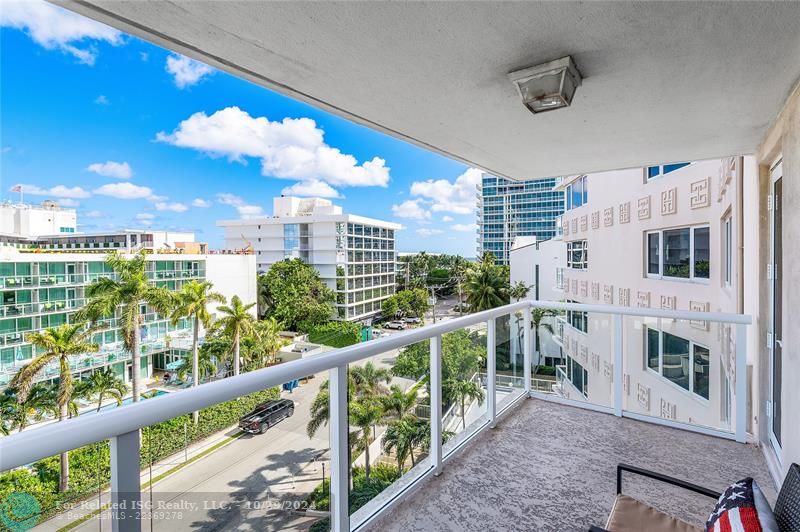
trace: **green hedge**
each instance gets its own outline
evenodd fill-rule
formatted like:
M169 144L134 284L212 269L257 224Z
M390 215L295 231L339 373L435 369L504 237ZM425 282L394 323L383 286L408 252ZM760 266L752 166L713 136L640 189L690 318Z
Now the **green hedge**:
M108 442L103 441L71 451L69 455L70 471L70 490L66 493L59 493L60 459L57 455L35 462L30 469L22 468L0 475L0 501L12 492L23 492L34 496L42 509L43 519L59 510L64 503L81 499L108 483L110 479L110 454ZM193 424L190 413L143 429L140 456L143 467L183 450L185 442L193 443L237 423L240 417L249 412L258 404L279 397L279 389L272 388L201 410L198 425Z
M342 321L332 321L314 328L309 333L309 341L315 343L338 348L349 346L360 342L361 338L361 325L357 323Z

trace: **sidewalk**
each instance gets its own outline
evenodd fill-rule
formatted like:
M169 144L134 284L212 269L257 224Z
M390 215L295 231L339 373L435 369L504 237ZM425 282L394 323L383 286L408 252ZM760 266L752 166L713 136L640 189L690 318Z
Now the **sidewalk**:
M166 475L174 469L201 459L205 459L212 451L230 443L243 434L239 430L237 425L233 425L200 441L190 444L185 450L152 464L152 467L144 467L141 474L141 482L143 490L143 497L145 496L144 489L149 486L152 478L154 486L160 479L161 475ZM81 502L76 502L74 508L63 512L36 526L33 530L50 531L55 532L68 525L85 517L96 518L96 515L91 515L98 510L98 497L96 491L93 497L89 497ZM110 502L109 489L104 489L100 496L99 505L104 505ZM146 441L142 441L142 445L146 445Z

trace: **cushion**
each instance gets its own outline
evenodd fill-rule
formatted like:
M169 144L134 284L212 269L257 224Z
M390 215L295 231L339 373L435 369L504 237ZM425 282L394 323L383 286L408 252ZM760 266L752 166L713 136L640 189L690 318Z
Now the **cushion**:
M614 505L605 527L610 532L701 532L703 530L662 512L644 503L626 495L617 495Z
M767 500L755 480L749 477L730 485L720 497L706 524L706 532L779 532L775 518Z

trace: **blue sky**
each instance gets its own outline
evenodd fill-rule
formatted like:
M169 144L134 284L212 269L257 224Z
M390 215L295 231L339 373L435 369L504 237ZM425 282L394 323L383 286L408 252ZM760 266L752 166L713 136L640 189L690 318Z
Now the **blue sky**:
M214 247L222 246L221 232L215 225L216 220L271 213L272 198L282 192L329 197L347 212L399 222L405 227L398 234L398 250L475 254L475 186L481 175L477 170L293 100L43 2L0 1L0 187L0 200L19 200L9 189L22 183L26 202L53 199L78 210L79 231L92 231L128 227L193 230Z

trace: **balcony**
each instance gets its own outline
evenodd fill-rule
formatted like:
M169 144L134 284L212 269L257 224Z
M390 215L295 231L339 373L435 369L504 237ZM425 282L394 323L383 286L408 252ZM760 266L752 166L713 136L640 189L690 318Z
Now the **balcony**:
M482 532L488 530L587 531L591 525L603 526L615 499L615 468L618 463L626 463L650 469L720 491L736 480L751 476L762 486L770 503L774 503L776 493L762 453L758 448L708 436L532 398L524 402L449 462L440 476L428 478L416 491L368 528L375 531L450 530ZM652 482L632 478L624 484L626 492L659 509L697 526L704 525L713 506L708 499Z

